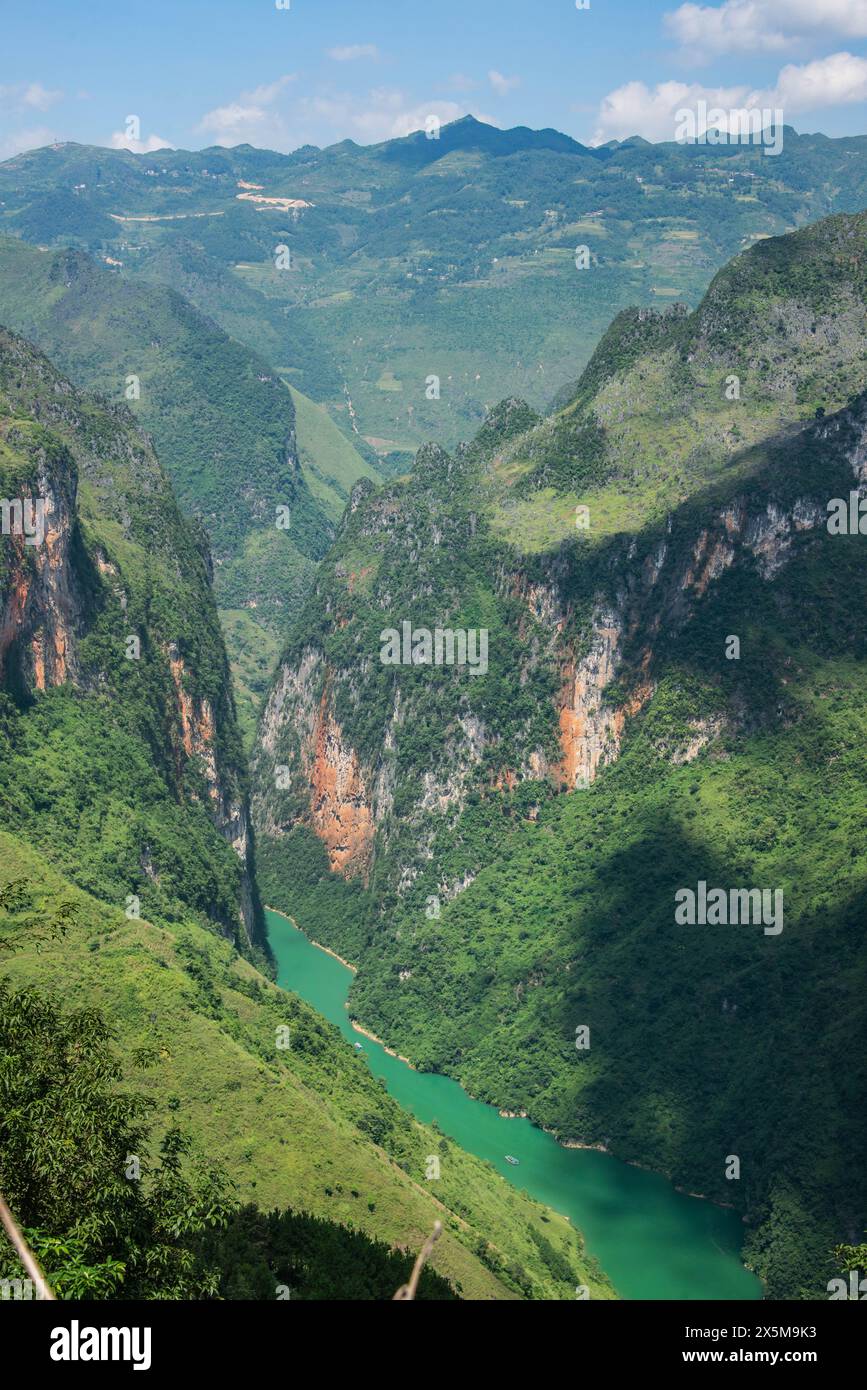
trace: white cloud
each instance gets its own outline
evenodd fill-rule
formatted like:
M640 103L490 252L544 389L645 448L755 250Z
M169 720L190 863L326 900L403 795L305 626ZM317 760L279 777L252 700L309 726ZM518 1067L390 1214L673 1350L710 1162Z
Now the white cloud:
M479 82L463 73L454 73L447 84L452 90L464 93L475 90L480 86Z
M789 64L781 70L773 87L765 89L752 89L745 85L714 88L697 83L663 82L651 88L639 80L627 83L608 94L600 105L592 144L639 135L651 141L667 141L675 138L676 112L681 109L695 109L699 102L705 102L708 108L729 111L760 108L782 109L784 121L790 123L793 116L867 100L867 60L845 53L838 53L803 65Z
M17 111L34 110L45 111L62 99L65 94L60 90L49 90L38 82L28 83L24 82L6 86L0 85L0 110L9 111Z
M385 87L375 88L362 95L328 88L315 94L286 100L288 88L295 78L286 76L273 83L242 94L237 99L207 113L198 124L197 131L211 137L217 144L229 146L247 142L253 145L288 152L306 143L330 144L348 137L369 145L424 129L429 116L435 116L443 125L467 114L467 105L447 100L430 100L416 104L400 89ZM491 116L472 109L472 115L490 124L497 124Z
M196 128L198 132L214 138L217 144L227 146L248 143L262 147L284 149L290 137L283 114L274 108L280 96L297 79L295 74L286 74L271 82L241 94L240 98L205 114Z
M509 92L521 85L521 79L517 77L508 78L496 70L490 70L488 74L488 79L497 94L501 96L508 95Z
M29 108L45 111L62 99L64 93L60 90L48 90L41 83L37 82L27 85L23 93L23 105Z
M681 108L692 107L700 100L706 100L710 106L727 108L742 104L746 89L741 87L711 89L696 83L691 84L675 81L664 82L651 89L642 81L632 81L614 90L603 99L598 112L598 124L591 141L593 145L638 134L651 141L666 141L674 139L676 111Z
M799 66L790 64L783 68L778 77L776 86L760 104L780 106L786 113L797 114L867 100L867 60L843 52Z
M665 29L693 59L700 60L723 53L783 51L816 37L867 37L867 0L726 0L719 6L685 3L665 15Z
M404 93L397 89L379 88L370 92L364 101L347 94L304 98L299 104L301 117L305 124L312 123L321 128L323 123L328 125L337 139L350 136L362 143L375 143L394 138L402 137L424 128L429 117L434 116L444 125L466 115L466 109L454 102L437 100L411 105ZM492 118L479 115L479 119L493 123Z
M377 60L380 52L375 44L358 44L356 45L338 46L327 51L327 56L336 62L347 62L365 59Z
M144 139L136 139L121 131L112 132L109 143L111 148L119 150L127 150L134 153L150 153L160 149L173 148L170 142L157 135L152 135Z
M287 74L280 77L270 84L261 85L247 93L242 93L242 100L248 101L258 106L268 106L273 104L281 93L297 79L297 74Z

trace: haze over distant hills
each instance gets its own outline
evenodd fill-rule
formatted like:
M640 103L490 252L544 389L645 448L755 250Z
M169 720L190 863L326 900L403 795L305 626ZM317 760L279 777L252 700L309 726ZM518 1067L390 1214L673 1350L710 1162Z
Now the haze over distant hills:
M75 245L109 260L116 274L165 283L176 289L328 411L365 454L393 455L399 467L427 437L451 446L469 435L495 401L515 393L542 409L565 382L576 379L613 315L628 304L696 303L716 269L744 246L836 211L855 211L867 202L867 139L800 135L787 127L781 155L769 158L758 145L652 145L638 138L591 149L555 131L501 130L468 117L443 127L438 141L420 133L366 148L347 141L323 150L308 146L286 156L245 146L191 152L163 150L146 155L74 145L38 149L0 165L0 230L44 245ZM589 247L591 272L577 272L574 253L580 244ZM292 270L277 270L274 251L283 244L291 251ZM430 378L440 378L437 400Z

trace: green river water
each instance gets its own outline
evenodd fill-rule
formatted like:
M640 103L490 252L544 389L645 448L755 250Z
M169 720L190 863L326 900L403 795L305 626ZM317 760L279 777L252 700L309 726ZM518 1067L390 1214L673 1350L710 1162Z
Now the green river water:
M398 1102L425 1124L436 1120L443 1132L467 1151L492 1163L511 1183L569 1217L623 1299L760 1299L761 1284L739 1261L742 1225L734 1213L677 1192L662 1178L595 1151L566 1149L528 1120L502 1118L495 1108L471 1098L456 1081L440 1075L418 1072L351 1028L346 1006L352 971L313 944L284 915L267 911L268 928L281 986L298 994L335 1025L353 1045L360 1041L368 1064ZM505 1162L506 1153L520 1159L517 1167Z

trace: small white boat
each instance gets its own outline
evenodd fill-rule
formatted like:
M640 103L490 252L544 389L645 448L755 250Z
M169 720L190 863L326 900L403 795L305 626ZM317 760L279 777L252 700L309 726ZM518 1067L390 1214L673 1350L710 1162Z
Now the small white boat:
M363 1051L362 1045L360 1043L356 1042L354 1045L355 1050L362 1051Z
M516 1157L507 1154L505 1157L506 1162L515 1166L519 1165L519 1161Z

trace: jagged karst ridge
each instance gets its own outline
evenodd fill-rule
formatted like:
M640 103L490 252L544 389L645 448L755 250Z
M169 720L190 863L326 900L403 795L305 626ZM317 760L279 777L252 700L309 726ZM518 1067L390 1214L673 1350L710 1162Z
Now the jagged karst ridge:
M736 1204L748 1225L747 1256L776 1297L822 1294L835 1241L862 1223L866 1199L855 1156L864 1131L849 1109L864 1080L861 1062L840 1077L822 999L837 996L842 1015L863 1021L864 949L857 927L864 892L863 775L854 752L865 706L862 541L828 534L828 501L863 489L867 443L867 215L858 213L759 244L722 271L695 312L622 314L556 415L541 421L515 402L504 402L469 449L422 449L411 477L376 492L360 486L278 669L264 713L254 763L254 811L268 900L289 903L310 932L360 966L351 1001L358 1016L405 1056L460 1077L474 1094L552 1127L563 1139L609 1143L615 1154L658 1167L684 1186ZM785 887L788 917L774 955L748 934L674 934L673 892L696 880ZM379 633L405 619L418 626L488 627L490 672L381 665ZM593 1023L595 1047L579 1071L570 1039L578 1022ZM721 1155L743 1153L751 1182L727 1183Z

